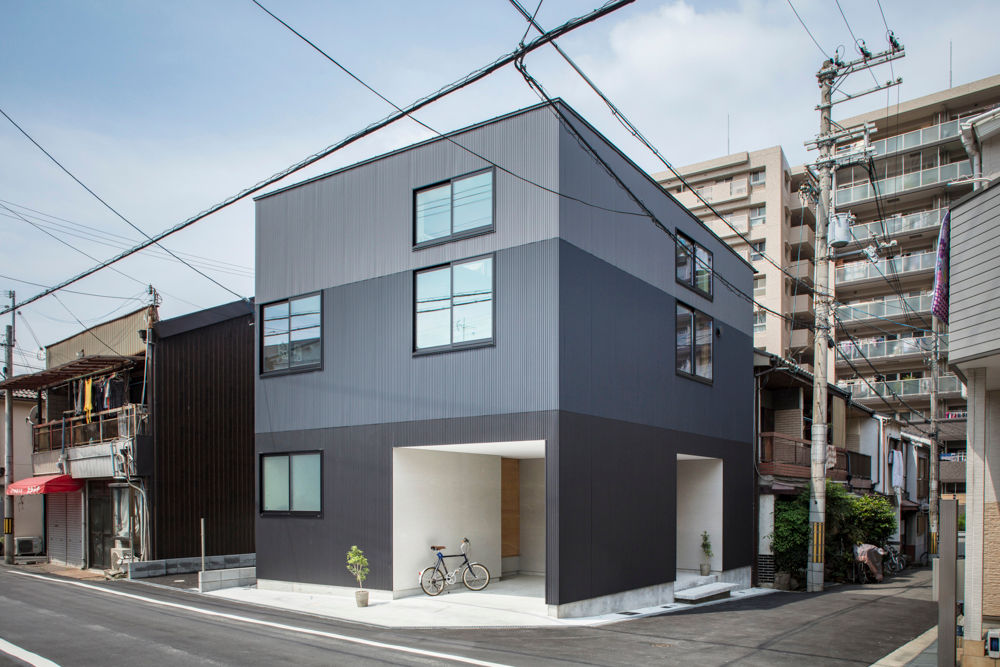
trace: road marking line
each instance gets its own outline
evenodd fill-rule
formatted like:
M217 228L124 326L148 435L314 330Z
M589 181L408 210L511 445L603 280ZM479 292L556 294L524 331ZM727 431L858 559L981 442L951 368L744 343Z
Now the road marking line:
M458 655L420 649L369 640L356 637L273 622L223 612L219 612L173 602L164 601L75 581L69 581L13 570L12 574L39 579L53 583L75 586L92 590L105 594L122 597L152 604L245 623L336 640L361 645L484 667L510 667L504 664L479 660ZM47 661L43 663L37 663L40 667L59 666Z
M41 656L26 650L1 638L0 639L0 651L29 664L35 667L59 667L58 664Z

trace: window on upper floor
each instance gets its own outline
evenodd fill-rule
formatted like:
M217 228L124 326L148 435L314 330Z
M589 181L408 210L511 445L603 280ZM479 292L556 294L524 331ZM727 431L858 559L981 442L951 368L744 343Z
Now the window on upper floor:
M322 454L318 451L276 454L261 454L260 459L260 514L295 515L319 516L322 512Z
M750 212L750 226L754 227L762 225L766 223L766 205L759 205L761 206L751 207Z
M766 246L765 240L750 243L750 254L749 258L751 262L763 259Z
M460 261L419 271L414 275L414 350L420 352L448 350L492 343L494 338L494 257L487 256Z
M754 333L764 332L766 329L766 311L759 310L754 312L753 317L753 327Z
M265 304L261 309L262 324L260 358L260 373L265 374L316 369L322 367L322 294L316 293Z
M754 276L754 296L757 297L765 296L766 292L766 276L762 275L757 275L759 276Z
M765 170L759 170L750 173L750 183L755 186L764 185L766 181Z
M676 372L682 375L710 382L713 376L713 339L714 323L711 317L702 312L678 302L676 308Z
M701 293L711 299L713 291L713 256L711 252L682 233L676 232L676 253L675 257L676 275L676 280L682 284Z
M490 231L494 224L494 179L492 169L460 177L415 191L414 196L414 245L419 246L454 240Z

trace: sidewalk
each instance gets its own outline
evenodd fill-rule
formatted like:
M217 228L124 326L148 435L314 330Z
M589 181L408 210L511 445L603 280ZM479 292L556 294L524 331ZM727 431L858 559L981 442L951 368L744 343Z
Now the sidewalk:
M905 666L920 667L937 667L937 637L938 627L934 626L921 635L874 663L871 667L901 667Z
M676 603L584 618L560 619L549 616L544 599L544 577L519 576L489 583L487 590L476 592L467 590L459 584L451 586L438 596L417 595L393 600L387 592L371 591L368 608L357 608L352 588L335 588L330 592L312 593L258 589L254 587L230 588L203 594L210 596L274 608L293 610L341 620L394 628L448 627L453 628L522 628L591 626L690 609L692 605ZM732 598L696 605L700 608L772 593L772 589L749 589L733 592ZM165 577L151 580L134 580L138 583L166 586L192 591L196 589L177 577Z

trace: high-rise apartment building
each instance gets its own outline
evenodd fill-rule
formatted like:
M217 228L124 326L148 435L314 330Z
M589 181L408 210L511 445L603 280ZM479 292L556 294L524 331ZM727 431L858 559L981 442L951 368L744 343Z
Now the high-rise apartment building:
M834 210L854 215L850 245L835 252L833 275L836 304L834 337L840 350L831 359L831 379L852 392L852 399L870 408L918 425L930 417L931 298L937 243L942 219L950 205L972 191L970 160L961 142L961 122L1000 103L1000 74L837 122L844 127L871 125L872 162L838 168L832 197ZM812 360L812 337L808 330L813 321L812 280L815 219L812 204L803 207L796 190L806 177L806 167L788 167L780 146L752 152L743 152L679 168L691 190L667 172L655 176L665 188L749 260L757 271L754 293L761 305L784 314L785 320L755 309L755 346L809 366ZM966 404L961 381L948 370L946 327L941 338L941 370L939 397L943 451L961 458L964 452ZM943 495L964 492L964 466L949 466L941 478ZM742 235L738 235L695 195L695 190ZM837 146L838 152L852 152L858 145ZM767 260L781 264L784 272Z

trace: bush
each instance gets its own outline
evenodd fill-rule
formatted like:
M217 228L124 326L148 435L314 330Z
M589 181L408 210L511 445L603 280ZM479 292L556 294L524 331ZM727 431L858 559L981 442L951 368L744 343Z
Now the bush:
M894 510L887 498L875 495L866 495L854 499L853 517L852 521L856 529L855 542L883 545L896 529L896 518Z
M359 588L363 588L363 583L369 572L369 566L367 558L362 551L355 544L346 554L347 569L358 582Z
M806 566L810 534L809 527L809 514L808 510L809 496L807 491L789 500L777 499L775 503L774 516L774 531L771 537L771 544L775 559L775 570L796 574Z

